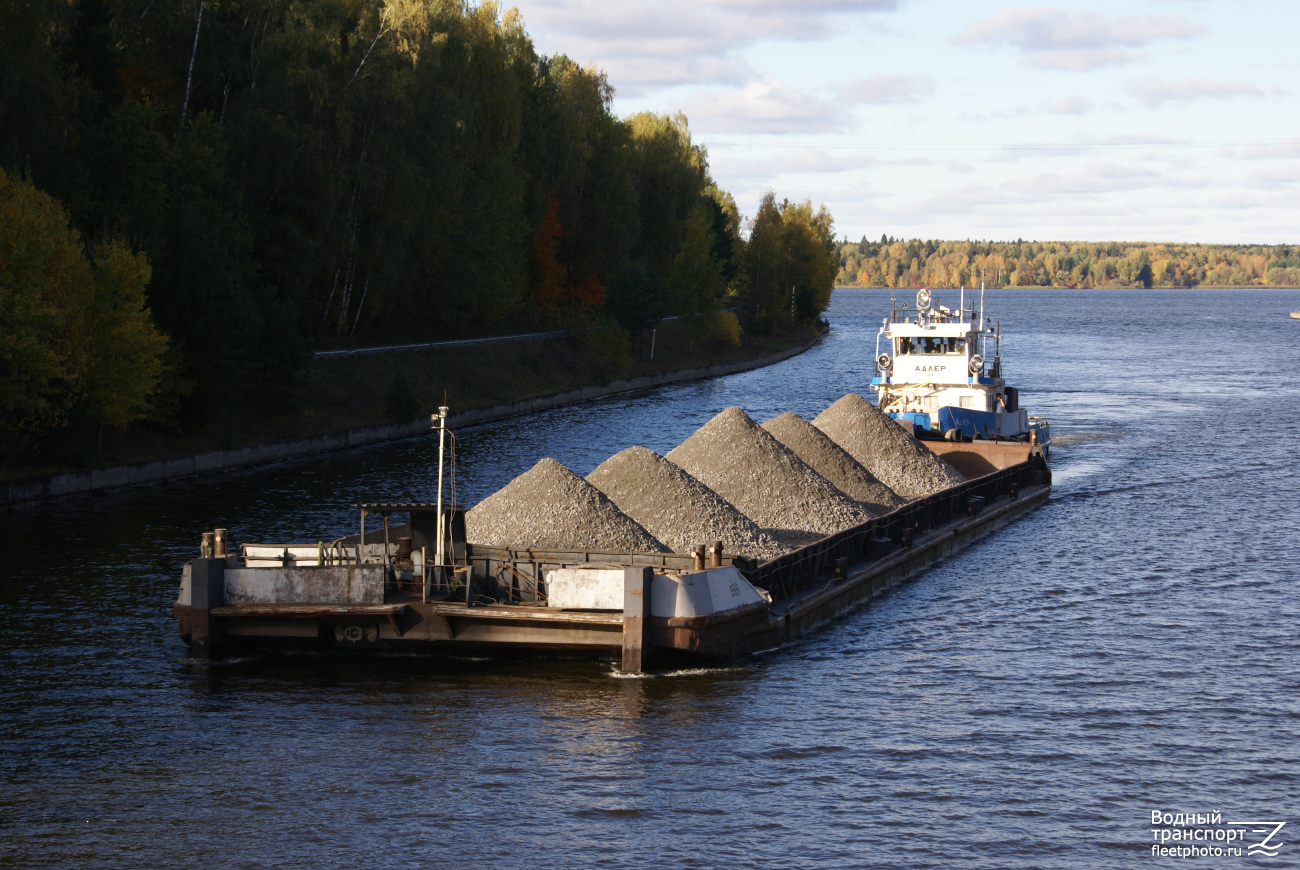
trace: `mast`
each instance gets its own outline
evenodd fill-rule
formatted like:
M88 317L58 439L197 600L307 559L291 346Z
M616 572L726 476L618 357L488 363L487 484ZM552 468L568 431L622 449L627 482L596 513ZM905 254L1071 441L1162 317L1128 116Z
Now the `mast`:
M446 405L438 407L437 418L437 426L439 433L437 491L436 513L437 517L437 540L435 548L435 557L434 566L441 568L444 564L444 541L445 537L443 511L443 477L446 423L446 419L449 409Z

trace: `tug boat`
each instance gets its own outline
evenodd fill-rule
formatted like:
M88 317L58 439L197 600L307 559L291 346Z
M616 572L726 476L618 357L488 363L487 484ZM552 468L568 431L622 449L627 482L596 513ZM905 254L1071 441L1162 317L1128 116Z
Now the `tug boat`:
M1000 324L985 318L984 291L981 286L977 312L973 290L968 301L964 288L955 311L938 303L929 289L922 289L915 296L915 309L891 295L891 311L878 332L876 348L877 376L870 382L878 398L878 407L918 437L951 441L1019 441L1041 446L1045 455L1050 445L1050 428L1046 420L1032 416L1019 406L1018 388L1007 385L1002 375Z

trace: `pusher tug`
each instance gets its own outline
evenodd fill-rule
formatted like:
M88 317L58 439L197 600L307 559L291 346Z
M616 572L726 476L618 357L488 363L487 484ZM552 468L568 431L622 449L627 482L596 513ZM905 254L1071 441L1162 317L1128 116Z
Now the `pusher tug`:
M1026 441L1050 449L1050 430L1047 422L1020 409L1018 388L1007 385L1002 375L1000 324L985 319L984 291L981 286L978 313L972 297L968 302L964 288L956 311L936 303L930 290L922 289L916 294L914 310L891 296L891 311L877 334L876 359L879 374L871 380L881 410L913 431L918 438L941 437L950 442L977 439ZM994 347L990 365L987 361L990 341ZM888 349L881 351L882 341Z

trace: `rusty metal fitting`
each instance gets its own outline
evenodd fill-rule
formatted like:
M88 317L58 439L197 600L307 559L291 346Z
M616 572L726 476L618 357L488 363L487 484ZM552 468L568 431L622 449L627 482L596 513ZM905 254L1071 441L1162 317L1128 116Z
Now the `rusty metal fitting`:
M214 550L214 532L203 532L201 538L201 543L200 550L202 558L212 558Z
M722 541L713 541L712 545L707 548L708 562L709 567L714 568L718 568L722 566L722 556L724 545Z
M227 529L223 528L217 528L214 532L214 541L213 558L227 558Z
M694 547L691 551L693 570L700 571L705 569L705 546L702 544Z

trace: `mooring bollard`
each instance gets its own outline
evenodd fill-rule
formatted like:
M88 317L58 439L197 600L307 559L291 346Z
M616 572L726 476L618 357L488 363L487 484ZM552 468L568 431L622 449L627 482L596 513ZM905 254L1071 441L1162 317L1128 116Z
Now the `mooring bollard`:
M722 554L724 545L722 541L718 540L713 542L707 550L709 568L718 568L722 567Z

